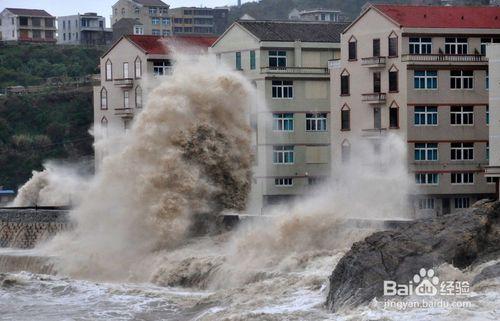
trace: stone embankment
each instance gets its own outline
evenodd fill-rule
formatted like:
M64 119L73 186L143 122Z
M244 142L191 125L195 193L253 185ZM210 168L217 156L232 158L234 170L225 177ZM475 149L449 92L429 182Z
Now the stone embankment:
M21 249L33 248L36 244L49 238L57 233L71 228L71 224L68 219L68 209L62 208L46 208L0 208L0 247L23 248Z

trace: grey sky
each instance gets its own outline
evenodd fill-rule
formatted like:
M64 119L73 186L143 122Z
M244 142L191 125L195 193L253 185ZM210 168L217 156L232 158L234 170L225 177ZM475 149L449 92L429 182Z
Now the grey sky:
M118 0L0 0L0 12L6 7L43 9L55 16L60 16L88 12L96 12L105 17L108 25L111 12L111 6ZM172 7L189 6L201 6L210 7L236 4L238 0L162 0ZM250 0L244 0L241 2L247 2Z

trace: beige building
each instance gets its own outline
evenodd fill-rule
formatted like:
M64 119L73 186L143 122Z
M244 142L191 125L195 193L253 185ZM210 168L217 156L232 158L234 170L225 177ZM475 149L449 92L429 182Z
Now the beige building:
M340 32L348 25L339 23L313 22L240 20L234 23L226 31L212 46L212 50L220 61L241 72L256 86L259 103L251 112L251 123L254 130L255 162L250 211L258 212L267 205L287 200L306 193L310 187L327 178L330 174L331 163L330 103L330 81L328 69L328 60L340 57Z
M147 102L148 93L162 81L171 74L172 66L172 58L168 50L169 42L182 43L199 50L190 51L193 53L206 52L216 39L212 37L166 37L139 35L122 36L100 59L101 80L99 85L94 87L94 126L104 135L123 135L130 126L136 114L140 112ZM101 160L103 151L96 148L96 167L98 167Z
M56 42L56 35L55 17L51 15L44 10L34 9L6 8L0 13L0 41L11 41L34 42L47 42L52 43Z
M342 33L342 53L340 61L331 61L333 132L332 144L335 166L348 160L348 154L355 141L360 138L370 140L377 146L377 141L389 133L398 133L407 143L409 169L419 189L413 200L416 214L446 214L458 209L468 207L478 199L491 196L496 190L492 180L485 177L484 170L488 162L489 147L488 142L489 103L488 98L488 63L485 54L486 44L500 41L500 8L488 7L450 7L371 5Z
M229 8L213 8L191 7L172 8L169 12L172 24L172 30L174 35L194 34L201 35L220 35L228 28L228 22Z
M114 30L114 36L117 40L121 35L146 35L167 36L172 34L172 30L171 21L169 15L169 6L160 0L118 0L112 7L111 24ZM115 30L115 24L122 19L128 19L125 21L135 21L138 23L126 24L120 24L119 30Z

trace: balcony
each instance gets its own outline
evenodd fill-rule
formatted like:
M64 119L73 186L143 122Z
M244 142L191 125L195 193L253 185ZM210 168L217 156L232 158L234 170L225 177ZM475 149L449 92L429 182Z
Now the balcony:
M115 115L127 119L133 118L134 114L134 112L133 108L115 108Z
M326 68L320 67L261 67L261 73L274 74L291 74L314 75L320 75L322 76L329 75L329 69L325 67Z
M361 59L361 64L364 66L371 68L378 68L385 67L386 63L386 57L367 57Z
M472 54L464 55L460 55L438 54L402 54L402 62L423 62L427 63L429 62L462 63L487 63L488 61L487 57L480 55L470 55Z
M386 102L386 93L365 93L367 94L362 94L362 101L371 104L385 104Z
M362 133L361 136L365 138L374 139L376 139L381 138L387 134L387 128L371 128L367 129L362 129Z
M133 86L134 81L133 78L123 78L121 79L115 79L114 82L115 85L122 88L132 88Z

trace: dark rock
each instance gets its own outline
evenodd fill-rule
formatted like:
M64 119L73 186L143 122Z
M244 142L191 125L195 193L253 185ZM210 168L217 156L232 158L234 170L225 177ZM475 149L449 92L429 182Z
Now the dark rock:
M472 281L471 285L474 285L483 281L486 280L495 278L500 277L500 262L499 262L495 264L484 268L481 271L478 275L476 275Z
M429 219L417 220L407 226L402 226L390 231L376 232L362 241L355 243L350 250L339 262L330 277L330 287L326 303L330 310L336 311L341 308L363 304L383 295L383 280L390 280L406 284L422 268L430 269L446 262L452 264L458 268L464 268L478 261L487 256L500 251L500 202L490 202L476 205L472 208L456 214Z

